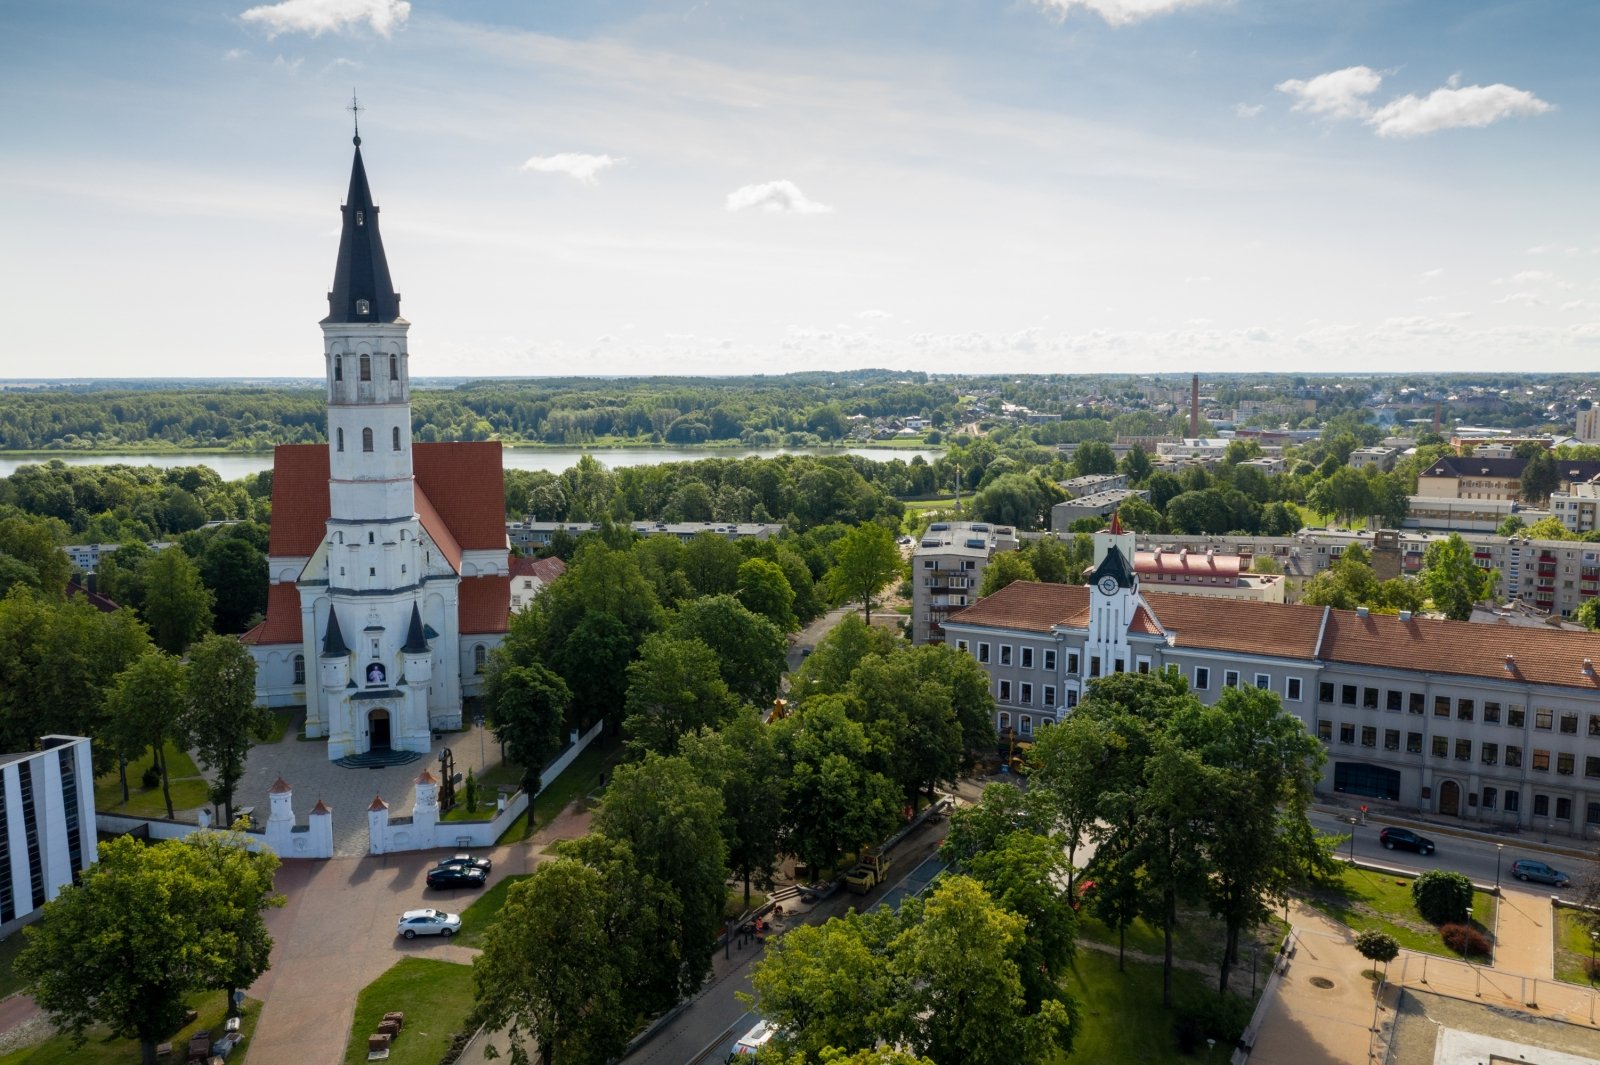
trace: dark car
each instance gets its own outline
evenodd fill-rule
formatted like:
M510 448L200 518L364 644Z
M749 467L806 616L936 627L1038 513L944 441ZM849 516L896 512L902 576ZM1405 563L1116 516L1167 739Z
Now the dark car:
M457 866L447 866L430 870L426 876L426 885L431 888L482 888L487 878L484 871L475 867Z
M1380 832L1379 838L1383 848L1410 850L1428 856L1434 852L1435 846L1433 841L1408 829L1396 827L1385 827Z
M464 867L481 869L486 875L492 871L492 863L489 858L460 853L436 863L436 868L447 868Z
M1532 881L1560 887L1568 885L1570 878L1566 874L1541 861L1523 859L1512 862L1511 873L1513 877L1524 882Z

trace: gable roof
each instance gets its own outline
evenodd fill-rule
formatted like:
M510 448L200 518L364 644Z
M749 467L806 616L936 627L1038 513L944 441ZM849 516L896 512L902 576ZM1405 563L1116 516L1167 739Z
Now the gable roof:
M301 640L300 598L296 585L287 582L271 584L268 588L268 600L265 620L245 633L241 638L242 642L248 645L298 644Z
M1145 591L1140 594L1148 607L1137 610L1130 631L1165 636L1175 647L1446 674L1578 688L1600 692L1600 634L1370 614L1298 604L1261 603L1248 600ZM1045 633L1057 626L1086 629L1089 591L1085 586L1015 582L950 617L945 623Z
M509 576L483 576L461 579L459 591L459 632L464 635L474 634L503 633L508 630L510 582Z
M1507 458L1447 455L1442 457L1424 472L1422 476L1437 477L1486 476L1500 478L1520 478L1527 464L1525 459L1513 457Z

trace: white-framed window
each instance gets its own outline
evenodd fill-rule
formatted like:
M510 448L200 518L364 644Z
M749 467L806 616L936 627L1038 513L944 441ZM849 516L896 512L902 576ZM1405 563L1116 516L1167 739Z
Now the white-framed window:
M362 433L362 448L363 452L371 452L374 450L373 443L373 433L371 428L363 428Z
M1259 689L1267 690L1271 690L1271 680L1270 675L1262 673L1257 673L1254 677L1254 686Z
M1078 693L1076 689L1068 688L1066 692L1066 707L1069 709L1076 707L1078 703Z
M1011 698L1011 682L1008 680L1001 680L998 685L999 689L998 698L1002 701L1010 702Z
M999 664L1002 666L1008 666L1012 665L1013 658L1011 645L1000 645L999 650Z
M1074 676L1078 675L1080 671L1080 655L1076 652L1069 652L1068 655L1067 673Z
M1236 670L1227 670L1224 674L1224 687L1238 687L1240 682L1240 673Z
M372 381L370 355L364 353L359 356L359 380L363 382ZM366 300L357 300L357 313L362 314L368 313Z
M1033 668L1034 662L1034 648L1025 646L1019 650L1019 664L1021 668L1029 669Z
M964 652L968 650L968 641L964 639L958 639L956 642L956 646L958 650Z
M1209 690L1210 684L1210 672L1209 667L1202 667L1196 666L1193 672L1193 688L1197 691L1202 691Z
M977 659L979 663L986 664L990 662L990 645L985 642L979 642L977 646L978 650Z
M1047 671L1054 672L1057 667L1057 652L1053 649L1045 649L1042 656L1043 662L1042 668Z
M1020 733L1025 736L1033 734L1033 724L1031 715L1022 715L1020 718Z
M1288 677L1285 682L1285 698L1291 701L1301 701L1302 697L1302 682L1301 678L1295 677Z
M293 683L296 685L304 685L306 677L305 672L305 658L303 654L296 654L293 658Z
M931 559L926 559L923 564L925 569L934 569L936 565L935 561Z
M397 452L401 450L401 443L400 428L397 426L392 428L392 450Z
M1143 674L1149 674L1151 667L1151 660L1149 656L1137 656L1136 661L1136 672Z
M474 646L473 656L474 660L474 674L481 674L486 666L487 662L487 647L483 644L478 644Z
M1056 687L1053 685L1043 685L1041 689L1043 704L1046 707L1052 707L1056 706Z
M1002 732L1009 730L1011 723L1011 717L1009 713L1003 711L998 713L998 729Z
M1020 684L1020 702L1025 705L1031 705L1033 700L1033 685L1027 681Z

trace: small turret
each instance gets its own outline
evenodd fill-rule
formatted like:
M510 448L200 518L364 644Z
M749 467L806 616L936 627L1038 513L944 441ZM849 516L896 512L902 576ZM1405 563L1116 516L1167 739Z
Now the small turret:
M426 638L423 624L418 607L413 603L406 641L402 649L405 659L405 677L408 685L417 686L425 686L431 682L432 653Z
M330 603L328 623L324 637L321 658L322 687L330 691L340 691L348 685L350 677L350 651L343 639L336 611Z

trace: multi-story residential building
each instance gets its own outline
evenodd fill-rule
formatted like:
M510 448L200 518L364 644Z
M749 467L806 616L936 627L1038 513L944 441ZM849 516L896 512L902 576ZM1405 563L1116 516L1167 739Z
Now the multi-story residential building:
M1600 443L1600 409L1589 398L1579 399L1577 406L1576 429L1575 435L1579 442L1587 444Z
M1128 488L1128 477L1124 474L1086 474L1057 483L1066 492L1069 499L1075 499L1109 490L1124 489Z
M511 558L510 602L509 609L513 615L530 606L536 597L568 568L561 558L553 556L541 559L520 556Z
M1132 534L1096 533L1096 566L1089 586L1014 583L944 621L944 640L973 656L989 675L999 737L1025 739L1069 714L1096 677L1123 671L1177 670L1201 700L1210 703L1228 686L1268 689L1329 749L1321 787L1444 816L1582 835L1600 834L1600 634L1482 625L1298 605L1210 599L1143 590L1130 558L1134 550Z
M74 880L96 857L96 823L90 741L80 737L48 735L41 738L39 751L0 755L0 931L7 934Z
M1572 533L1585 534L1600 529L1600 515L1596 515L1600 507L1600 481L1591 480L1570 485L1565 491L1558 491L1551 494L1549 506L1551 511Z
M1051 530L1059 535L1069 532L1072 523L1083 518L1105 518L1117 510L1125 500L1135 497L1148 500L1150 494L1147 490L1118 488L1098 492L1054 504L1051 509Z
M1419 474L1416 498L1521 501L1521 476L1527 462L1517 457L1501 458L1474 456L1445 456ZM1562 489L1593 479L1600 473L1600 460L1558 460L1558 470Z
M1384 471L1392 469L1400 453L1399 448L1380 446L1358 448L1351 452L1347 464L1356 469L1365 469L1371 467Z
M1237 465L1244 467L1256 469L1266 476L1275 476L1281 474L1285 471L1285 463L1281 455L1269 455L1245 460Z
M709 533L732 539L750 538L764 539L781 534L784 526L780 523L682 522L635 521L628 527L640 536L671 535L685 542L702 533ZM595 522L530 521L505 523L510 545L525 553L532 553L549 546L557 530L576 537L599 528Z
M1012 527L980 522L943 522L931 524L911 553L913 641L917 645L943 641L942 625L946 617L976 601L984 570L994 553L1017 549L1018 539Z
M124 545L117 543L96 543L94 544L69 544L63 548L75 568L85 573L97 572L101 559L105 556L113 554ZM162 551L173 546L173 542L161 541L149 541L146 546L152 551Z

